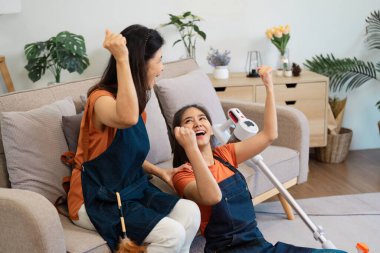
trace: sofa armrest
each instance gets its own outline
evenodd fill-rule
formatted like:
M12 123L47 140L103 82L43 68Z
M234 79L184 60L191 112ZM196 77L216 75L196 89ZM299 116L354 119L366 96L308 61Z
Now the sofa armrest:
M39 253L62 252L66 252L65 241L63 230L58 214L55 208L46 198L39 194L30 191L5 188L0 188L0 243L2 252L34 252Z
M273 144L273 145L291 148L299 152L300 160L300 171L298 179L298 183L306 182L309 169L308 167L309 155L309 127L307 119L303 113L297 109L286 106L276 106L278 122L278 139ZM264 114L264 105L250 102L244 102L233 100L221 100L224 112L226 112L231 108L238 108L244 113L246 117L253 120L262 130Z

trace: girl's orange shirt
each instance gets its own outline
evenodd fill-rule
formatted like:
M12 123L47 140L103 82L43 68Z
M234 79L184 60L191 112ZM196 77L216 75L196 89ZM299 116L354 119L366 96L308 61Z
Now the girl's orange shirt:
M173 176L173 183L176 190L178 194L182 197L184 197L184 190L187 185L191 182L195 181L195 176L193 171L188 170L184 170L177 173ZM235 148L234 144L227 144L214 149L214 155L215 155L230 163L233 166L237 168L236 156L235 152ZM210 171L218 183L231 176L235 173L215 159L213 165L209 166ZM200 209L201 215L201 221L200 228L203 235L211 215L212 206L201 205L197 203Z
M81 123L80 134L78 141L77 151L74 159L75 163L75 166L72 172L70 183L70 189L68 195L68 203L69 215L72 220L78 220L78 211L84 202L82 189L81 174L82 170L81 166L83 162L84 146L83 139L81 135L85 126L85 122L88 118L88 122L86 122L89 128L88 147L85 148L88 150L88 160L94 159L102 153L109 147L113 140L117 129L106 126L103 131L96 129L91 119L94 117L94 106L97 99L102 96L109 96L114 97L110 92L103 90L97 90L92 92L87 101L87 105L85 109ZM144 122L146 122L146 114L144 111L142 115Z

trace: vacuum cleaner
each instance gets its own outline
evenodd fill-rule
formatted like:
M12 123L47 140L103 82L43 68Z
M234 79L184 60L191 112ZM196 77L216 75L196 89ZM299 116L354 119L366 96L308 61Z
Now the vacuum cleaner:
M222 144L230 143L240 141L250 137L258 133L259 129L256 123L251 120L246 118L240 110L236 108L233 108L228 111L228 120L223 124L216 124L213 128L215 137ZM321 243L323 249L336 249L334 244L324 236L323 228L314 224L312 221L286 189L270 170L263 161L263 157L259 154L245 162L245 164L252 168L258 167L267 177L299 215L312 232L315 239Z

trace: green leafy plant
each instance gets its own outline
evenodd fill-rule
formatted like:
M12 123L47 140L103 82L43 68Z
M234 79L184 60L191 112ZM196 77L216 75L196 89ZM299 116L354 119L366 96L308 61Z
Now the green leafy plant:
M193 14L188 10L181 15L177 15L169 14L170 18L170 22L161 25L161 27L169 26L170 25L174 25L180 33L181 39L176 40L173 44L173 46L182 41L186 49L188 57L195 58L195 49L196 41L198 36L205 40L206 40L206 33L202 31L196 23L202 20L200 17Z
M376 63L362 61L355 58L345 58L341 59L335 58L332 54L325 56L322 55L313 57L311 60L306 60L305 66L312 71L322 74L330 78L330 90L335 91L340 91L345 88L345 92L358 88L372 79L377 79L378 73L376 72L380 72L380 62ZM366 30L367 32L366 39L369 49L380 49L380 11L373 11L366 19ZM380 100L375 104L380 111Z
M62 69L69 71L70 73L75 72L82 74L85 69L89 66L89 60L86 54L85 40L84 40L83 36L74 34L67 31L63 31L46 41L32 43L25 45L24 52L28 62L25 67L28 72L28 77L34 82L38 81L45 73L47 69L54 75L55 82L59 83Z

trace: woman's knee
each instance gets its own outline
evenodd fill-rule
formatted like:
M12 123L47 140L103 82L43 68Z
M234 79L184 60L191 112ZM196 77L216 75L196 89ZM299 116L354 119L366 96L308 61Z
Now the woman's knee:
M198 229L200 224L200 211L198 206L195 202L188 200L184 199L180 199L177 203L170 214L169 213L169 217L174 219L181 223L185 227L186 231L189 228L193 228Z
M179 252L186 240L186 233L183 225L176 221L167 217L165 217L156 225L144 241L149 244L148 248L155 252L154 249L165 249L169 252Z

